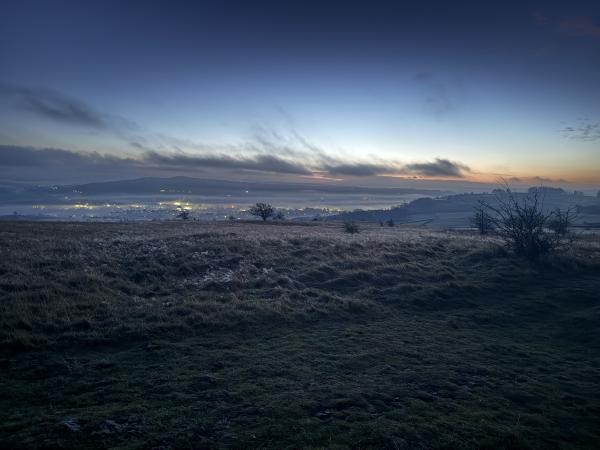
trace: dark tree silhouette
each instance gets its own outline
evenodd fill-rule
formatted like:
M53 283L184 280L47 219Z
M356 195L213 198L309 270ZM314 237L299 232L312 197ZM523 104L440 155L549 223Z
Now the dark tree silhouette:
M548 222L548 228L554 232L558 235L562 237L567 236L570 228L573 224L576 218L575 209L569 208L565 210L557 208L552 212L552 216Z
M257 203L249 209L249 213L254 216L259 217L264 221L265 221L270 217L274 215L275 211L273 207L269 204L261 202Z
M573 216L559 210L558 220L560 224L559 231L550 232L553 221L557 220L557 210L548 212L544 210L540 195L544 193L541 189L531 190L524 196L517 196L507 185L504 193L496 195L496 204L480 202L482 208L489 214L492 226L499 235L504 239L506 243L516 254L532 259L557 249L562 246L568 246L572 243L572 239L564 240L566 233L561 235L563 228L567 229Z
M487 210L485 206L480 205L475 207L475 211L473 215L470 219L471 225L477 229L481 235L487 234L494 229L493 228L492 218Z

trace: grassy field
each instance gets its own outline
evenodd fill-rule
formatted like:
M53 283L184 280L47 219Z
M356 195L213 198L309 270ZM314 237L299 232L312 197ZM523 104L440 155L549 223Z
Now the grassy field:
M343 234L341 224L243 223L133 223L121 224L0 222L0 448L453 448L597 448L600 437L600 235L582 235L572 250L530 263L504 252L494 240L473 235L364 225L357 235Z

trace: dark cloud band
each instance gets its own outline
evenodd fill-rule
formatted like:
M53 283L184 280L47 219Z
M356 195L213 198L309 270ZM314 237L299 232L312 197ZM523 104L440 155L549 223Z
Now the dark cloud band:
M397 175L445 178L463 178L470 170L466 165L444 159L437 159L432 162L404 164L382 162L377 164L338 162L333 164L330 157L326 162L317 161L309 166L300 161L262 153L251 156L231 155L220 153L207 154L171 153L162 153L155 151L146 151L136 158L93 153L81 153L63 149L36 149L28 147L12 146L0 146L0 179L14 179L19 176L22 181L62 181L85 176L96 179L108 176L112 179L164 174L196 175L209 173L214 177L214 171L220 171L225 174L239 172L256 172L284 176L288 175L307 176L324 172L333 176L366 177Z

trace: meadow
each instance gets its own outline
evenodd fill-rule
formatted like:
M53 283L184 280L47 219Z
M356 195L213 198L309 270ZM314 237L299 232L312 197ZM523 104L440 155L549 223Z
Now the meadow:
M499 240L465 231L445 231L360 224L360 234L344 233L341 223L245 222L49 223L0 221L0 448L398 448L595 448L600 439L600 234L580 234L572 248L531 261L516 257L502 247Z

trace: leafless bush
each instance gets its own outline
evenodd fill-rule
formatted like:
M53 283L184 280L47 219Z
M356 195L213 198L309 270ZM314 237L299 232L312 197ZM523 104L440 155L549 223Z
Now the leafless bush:
M265 222L269 217L273 216L275 212L274 207L269 204L261 202L257 203L249 209L249 213L254 216L259 217Z
M276 220L281 220L279 221L285 220L285 215L283 211L281 210L279 210L274 214L273 219Z
M394 227L395 224L394 223L393 219L390 218L386 223L388 227Z
M571 240L564 240L569 225L572 221L572 213L558 210L548 212L544 210L539 190L534 190L524 196L518 196L506 185L506 190L496 195L496 204L481 202L481 210L489 215L491 225L513 251L517 254L532 259L548 253L562 246L570 246Z
M492 218L485 206L481 205L475 207L475 211L473 215L470 219L471 225L477 229L481 235L485 235L491 232L493 228Z
M354 222L350 221L348 222L344 222L344 232L352 234L359 233L359 228L357 224Z
M568 236L569 230L572 226L576 218L576 214L574 208L569 208L565 210L559 209L561 208L556 208L553 212L551 217L548 222L548 228L558 235L562 237Z

